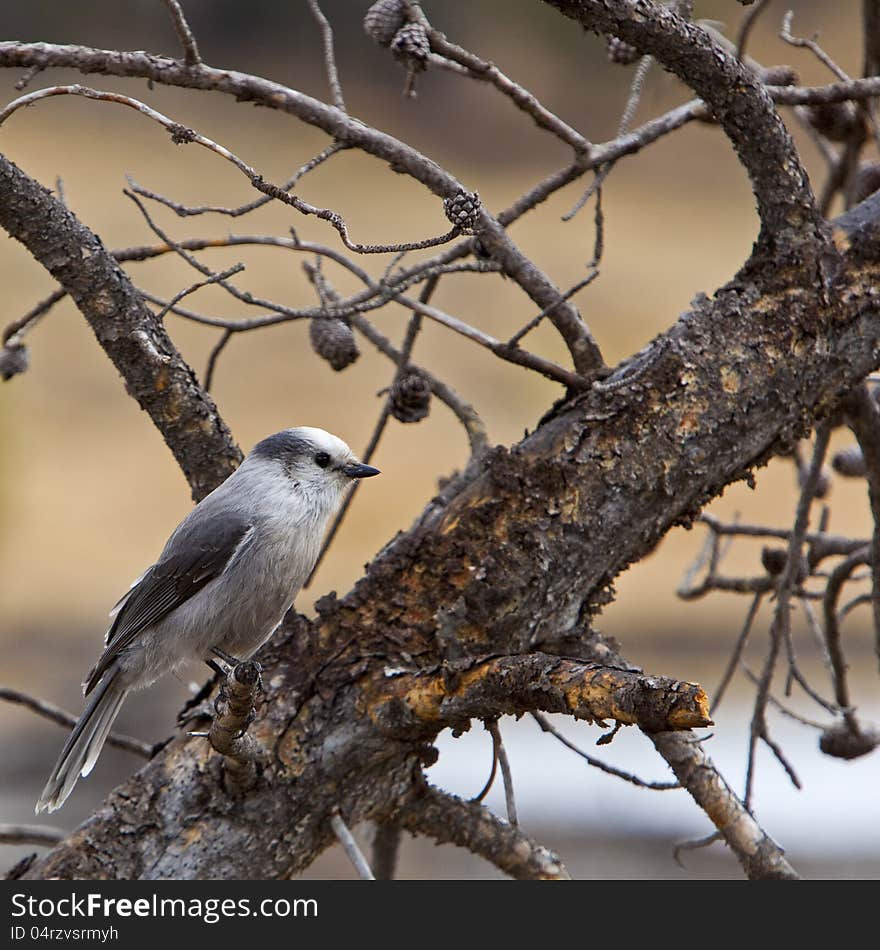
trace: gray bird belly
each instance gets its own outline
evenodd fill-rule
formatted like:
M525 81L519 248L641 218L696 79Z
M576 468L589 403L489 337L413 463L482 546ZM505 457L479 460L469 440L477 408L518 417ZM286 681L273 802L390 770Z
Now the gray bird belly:
M210 659L214 646L239 659L247 659L262 645L282 619L302 584L308 571L301 555L297 558L290 550L289 544L262 545L257 559L247 551L221 575L210 582L192 597L149 630L144 632L120 660L134 688L144 687L188 661Z

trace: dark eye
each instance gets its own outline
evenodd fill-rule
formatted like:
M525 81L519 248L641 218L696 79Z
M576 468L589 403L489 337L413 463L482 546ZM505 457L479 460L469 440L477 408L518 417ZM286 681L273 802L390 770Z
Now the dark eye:
M321 468L325 468L329 465L331 460L330 455L326 452L321 451L317 453L314 458L315 463Z

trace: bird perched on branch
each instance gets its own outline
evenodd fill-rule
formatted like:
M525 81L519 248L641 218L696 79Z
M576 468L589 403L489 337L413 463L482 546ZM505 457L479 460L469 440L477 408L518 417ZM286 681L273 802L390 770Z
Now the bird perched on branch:
M63 804L80 776L89 775L128 692L146 687L191 659L215 663L215 657L233 665L252 656L278 626L314 566L329 518L337 511L348 486L355 480L380 474L377 468L358 462L345 442L321 429L302 427L283 430L260 441L233 474L193 508L171 535L156 563L147 569L113 609L104 651L83 685L89 701L67 741L34 809L53 811Z

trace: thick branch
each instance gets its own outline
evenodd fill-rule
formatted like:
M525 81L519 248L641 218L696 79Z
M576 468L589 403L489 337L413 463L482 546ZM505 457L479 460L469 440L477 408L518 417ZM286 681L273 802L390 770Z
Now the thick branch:
M705 812L734 852L750 879L798 879L798 875L787 861L782 850L763 830L717 771L702 747L693 736L677 733L657 733L650 737L657 750L666 760L681 783Z
M190 483L194 498L201 498L230 474L242 457L212 399L201 387L165 331L99 238L76 218L63 203L0 154L0 225L38 260L66 290L86 318L101 346L122 375L127 390L150 415Z
M707 696L700 686L632 671L594 665L538 653L522 656L497 658L458 669L448 664L441 672L419 676L400 675L381 685L379 695L368 712L380 728L401 737L431 736L444 726L464 728L471 719L538 711L570 715L577 719L602 722L609 719L625 725L637 725L649 732L691 728L710 725Z

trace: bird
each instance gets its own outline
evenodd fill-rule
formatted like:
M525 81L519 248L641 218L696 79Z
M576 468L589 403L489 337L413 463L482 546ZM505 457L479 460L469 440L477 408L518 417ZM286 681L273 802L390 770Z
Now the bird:
M112 609L103 652L83 684L84 695L90 698L64 746L34 809L54 811L62 806L78 780L91 772L128 692L151 686L156 680L192 660L216 664L215 656L232 666L251 657L278 626L315 565L329 518L337 511L348 488L356 480L381 474L377 468L360 462L345 442L322 429L304 426L281 430L258 442L236 470L189 512L170 536L158 559L139 577Z

